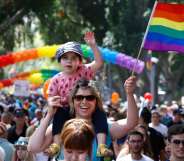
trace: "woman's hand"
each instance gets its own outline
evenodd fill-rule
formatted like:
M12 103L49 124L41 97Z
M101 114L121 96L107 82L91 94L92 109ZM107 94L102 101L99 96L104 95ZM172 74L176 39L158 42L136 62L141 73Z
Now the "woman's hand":
M93 32L86 32L84 38L85 42L90 46L96 45L96 42L95 37Z
M127 94L133 94L135 90L136 86L136 82L137 78L135 76L131 76L125 81L124 86L125 90Z

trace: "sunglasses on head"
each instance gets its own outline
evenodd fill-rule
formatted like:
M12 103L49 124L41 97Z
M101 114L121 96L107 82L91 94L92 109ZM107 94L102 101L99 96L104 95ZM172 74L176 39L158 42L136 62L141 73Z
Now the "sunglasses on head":
M184 140L180 140L176 139L171 142L175 144L176 145L180 145L181 143L184 147Z
M77 101L81 101L85 98L87 101L93 101L97 98L93 95L77 95L73 97L75 98L74 99Z

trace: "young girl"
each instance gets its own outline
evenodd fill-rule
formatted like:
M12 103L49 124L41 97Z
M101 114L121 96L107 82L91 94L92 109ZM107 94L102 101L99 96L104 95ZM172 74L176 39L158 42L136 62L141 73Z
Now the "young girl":
M28 137L19 137L18 141L16 142L14 146L15 146L15 154L13 160L14 161L33 161L33 156L30 152L29 153L27 149L28 141Z
M82 58L83 54L79 43L75 42L68 42L64 44L57 50L56 55L57 60L61 64L63 71L58 74L52 78L50 84L48 88L48 97L55 97L56 99L60 98L60 104L56 104L55 106L60 108L58 108L53 120L53 130L54 142L46 152L51 156L56 155L60 148L60 142L59 135L64 124L70 117L69 111L70 111L68 99L69 94L72 89L75 85L78 80L82 78L85 78L89 80L93 78L97 70L103 65L103 61L101 57L100 52L97 46L93 32L87 32L84 37L84 39L89 46L90 46L93 51L94 55L94 61L88 64L82 64ZM107 121L106 116L104 112L98 109L96 109L92 119L93 124L95 128L95 132L97 133L98 147L98 155L103 156L107 156L112 155L112 151L106 148L105 141L108 127L107 126ZM86 98L87 101L90 101L90 98Z
M92 143L95 136L93 129L89 122L83 119L76 118L70 120L65 123L60 138L62 143L64 154L64 160L62 161L86 161L88 157L88 160L91 160L92 147Z

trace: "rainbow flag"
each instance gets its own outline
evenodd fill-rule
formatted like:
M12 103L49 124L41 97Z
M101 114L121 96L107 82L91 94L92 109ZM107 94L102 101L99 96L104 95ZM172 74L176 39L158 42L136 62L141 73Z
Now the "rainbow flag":
M147 33L145 36L144 45L144 49L155 51L163 51L161 52L168 51L175 51L179 53L184 53L184 4L175 4L167 3L157 2L155 9L153 12L148 29Z

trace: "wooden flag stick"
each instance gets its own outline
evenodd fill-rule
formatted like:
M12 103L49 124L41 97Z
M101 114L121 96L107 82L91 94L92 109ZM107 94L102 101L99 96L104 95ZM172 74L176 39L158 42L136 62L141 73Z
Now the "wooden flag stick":
M153 17L154 12L157 5L158 1L156 0L153 7L151 15L149 19L148 23L144 36L140 47L139 50L136 60L136 62L133 67L132 74L131 74L133 77L135 70L135 68L137 64L141 54L143 46L145 42L146 37L147 37L148 32L152 17Z

